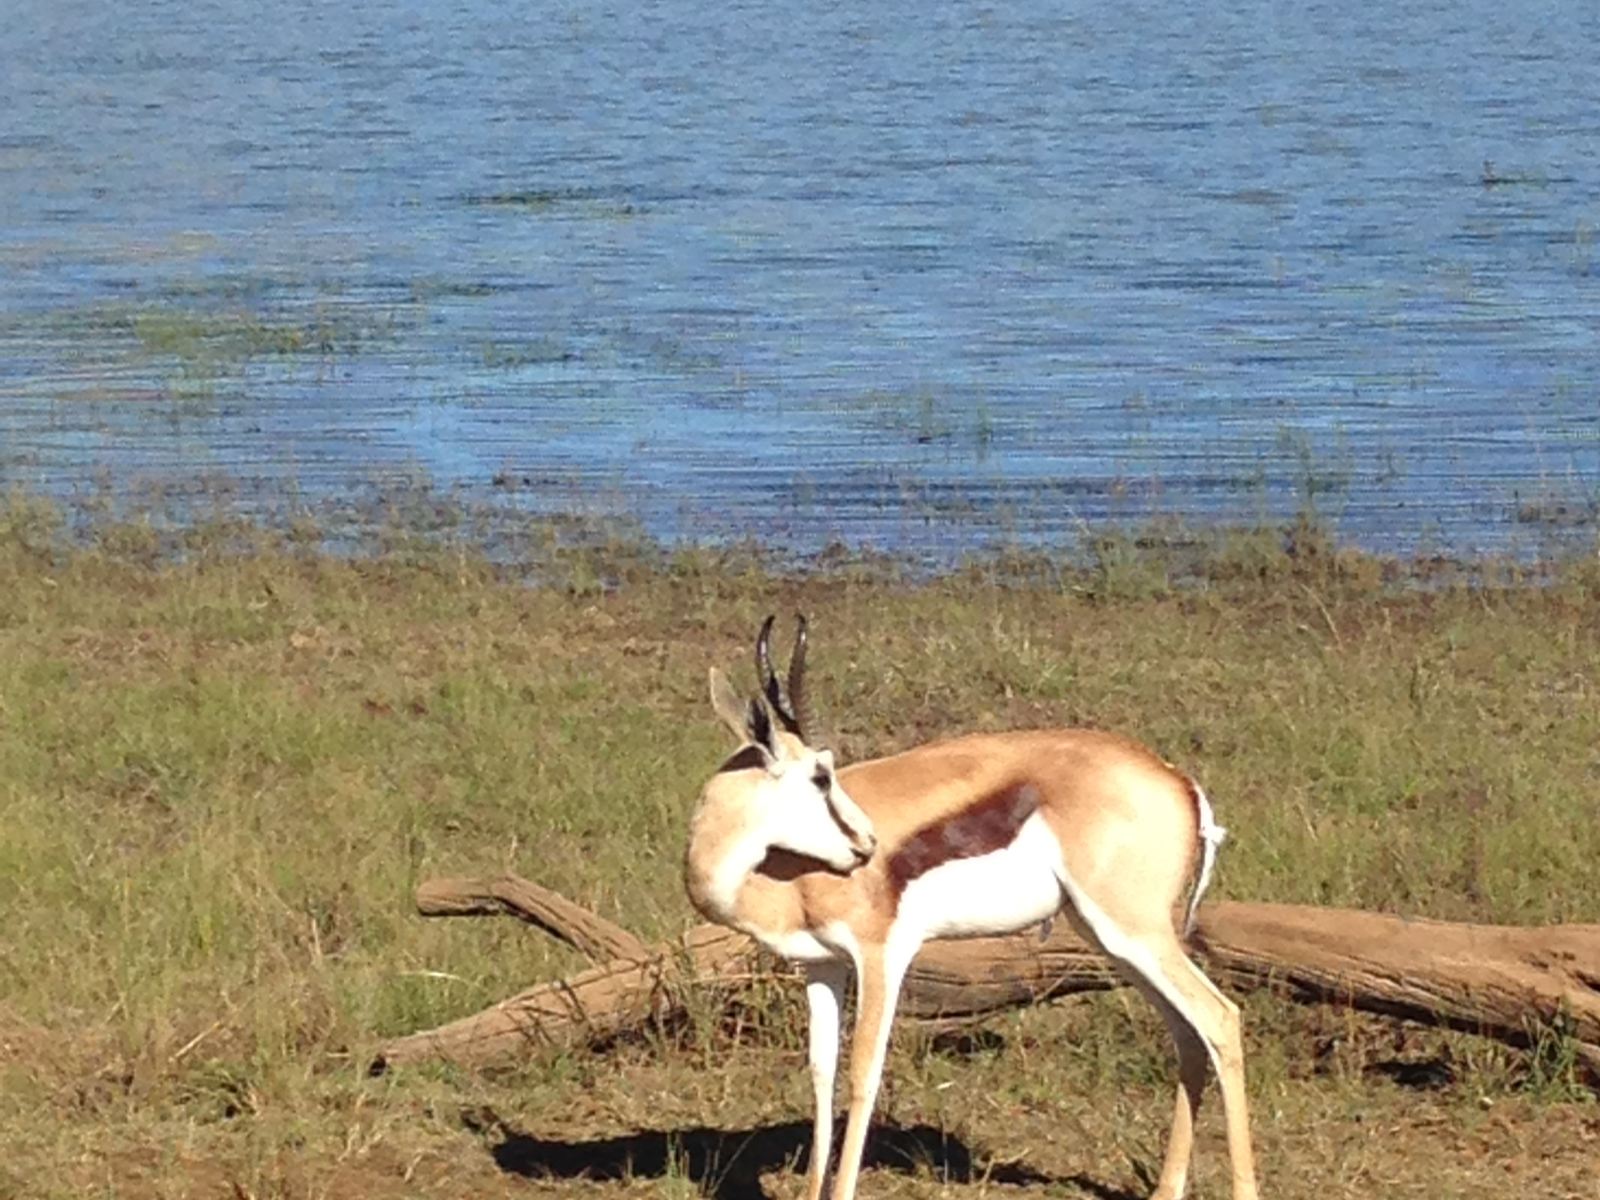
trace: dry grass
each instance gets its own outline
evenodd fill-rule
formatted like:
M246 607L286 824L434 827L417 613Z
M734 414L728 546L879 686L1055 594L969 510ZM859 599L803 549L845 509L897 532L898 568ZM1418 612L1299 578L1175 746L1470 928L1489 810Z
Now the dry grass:
M754 1038L696 1025L670 1046L644 1044L475 1078L436 1068L366 1079L366 1053L378 1039L465 1013L575 961L508 922L424 922L410 915L410 890L424 875L517 869L650 936L691 923L676 875L685 819L699 783L727 748L702 696L707 665L741 666L760 615L803 608L815 621L814 674L824 716L849 754L886 751L950 731L1087 722L1135 733L1199 774L1233 832L1218 883L1222 894L1509 922L1600 920L1600 594L1593 569L1574 565L1527 585L1507 575L1394 586L1391 568L1279 535L1229 538L1188 554L1111 541L1081 570L1043 562L994 564L930 582L855 563L785 578L715 554L553 554L534 585L450 547L355 562L236 529L172 562L136 527L106 527L72 550L51 541L48 514L19 500L0 522L0 1131L0 1196L213 1196L790 1194L808 1106L794 1004L777 1002ZM1464 1036L1410 1030L1256 998L1249 1004L1252 1090L1264 1175L1274 1196L1592 1196L1600 1114L1554 1043L1532 1061ZM990 1022L964 1042L901 1031L884 1108L889 1123L866 1194L947 1195L1026 1187L1068 1197L1139 1195L1158 1162L1170 1084L1160 1028L1130 997L1080 999ZM1197 1177L1200 1195L1223 1195L1223 1157L1213 1112Z

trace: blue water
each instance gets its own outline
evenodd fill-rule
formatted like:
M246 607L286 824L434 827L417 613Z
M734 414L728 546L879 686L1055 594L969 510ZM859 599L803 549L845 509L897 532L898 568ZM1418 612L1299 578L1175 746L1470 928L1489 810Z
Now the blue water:
M1279 517L1311 504L1352 542L1390 551L1539 549L1554 535L1593 539L1600 489L1600 53L1600 6L1585 0L1180 4L693 4L326 3L321 0L7 0L0 57L0 483L61 495L226 477L246 505L294 490L306 502L372 494L403 481L518 510L625 514L664 539L757 536L801 552L836 538L948 561L998 543L1068 543L1083 527L1168 513L1206 522ZM151 315L347 331L323 351L193 356L139 332Z

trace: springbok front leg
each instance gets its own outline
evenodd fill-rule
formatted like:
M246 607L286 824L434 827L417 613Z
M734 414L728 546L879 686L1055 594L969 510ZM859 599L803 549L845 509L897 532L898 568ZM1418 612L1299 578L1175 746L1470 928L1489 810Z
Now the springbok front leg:
M853 1200L860 1172L866 1139L884 1067L892 1024L904 975L920 944L920 939L891 939L887 945L863 945L856 954L857 988L857 1015L852 1037L850 1069L850 1104L832 1200Z
M841 1030L841 1014L848 975L848 965L840 961L808 964L806 968L806 993L809 1012L808 1057L815 1098L815 1117L806 1193L807 1200L820 1200L827 1179L833 1126L836 1068Z

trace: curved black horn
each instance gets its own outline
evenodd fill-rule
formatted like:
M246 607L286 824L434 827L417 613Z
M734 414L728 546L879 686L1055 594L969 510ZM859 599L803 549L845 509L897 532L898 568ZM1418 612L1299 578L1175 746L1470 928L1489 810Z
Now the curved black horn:
M804 673L808 640L806 617L802 614L797 614L797 630L787 676L787 687L798 736L805 742L814 730L814 724L805 689Z
M763 623L757 641L755 651L758 683L773 711L788 732L799 736L800 726L784 694L771 661L770 638L776 617L770 614Z
M769 615L761 626L755 646L755 660L758 688L767 696L768 700L776 704L780 699L775 671L771 662L770 649L770 637L775 621L775 615Z

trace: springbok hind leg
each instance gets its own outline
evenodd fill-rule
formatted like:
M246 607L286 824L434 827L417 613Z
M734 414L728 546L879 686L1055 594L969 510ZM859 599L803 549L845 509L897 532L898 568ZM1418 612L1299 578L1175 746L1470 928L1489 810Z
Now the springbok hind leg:
M1164 920L1128 929L1113 919L1064 871L1057 875L1068 903L1064 909L1075 929L1114 962L1123 974L1153 1001L1174 1034L1179 1056L1180 1088L1172 1133L1154 1199L1173 1200L1182 1195L1193 1141L1193 1127L1204 1082L1204 1063L1196 1050L1197 1043L1217 1071L1222 1094L1232 1177L1232 1200L1258 1200L1249 1130L1238 1010L1185 954L1175 931Z
M1151 1200L1176 1200L1183 1195L1193 1139L1193 1127L1204 1085L1206 1057L1216 1069L1222 1096L1232 1179L1232 1200L1258 1200L1249 1128L1238 1010L1185 954L1175 934L1168 929L1143 939L1126 939L1108 953L1157 1008L1173 1033L1179 1054L1180 1083L1173 1128L1158 1185Z
M1159 967L1167 982L1183 1000L1173 1004L1203 1042L1217 1072L1223 1103L1234 1200L1256 1200L1258 1194L1249 1126L1239 1010L1185 954L1174 933L1159 953Z
M1193 1147L1195 1125L1207 1076L1208 1054L1205 1044L1191 1026L1160 994L1139 977L1134 982L1161 1014L1175 1043L1178 1058L1179 1080L1172 1124L1159 1178L1150 1200L1180 1200L1185 1194Z

